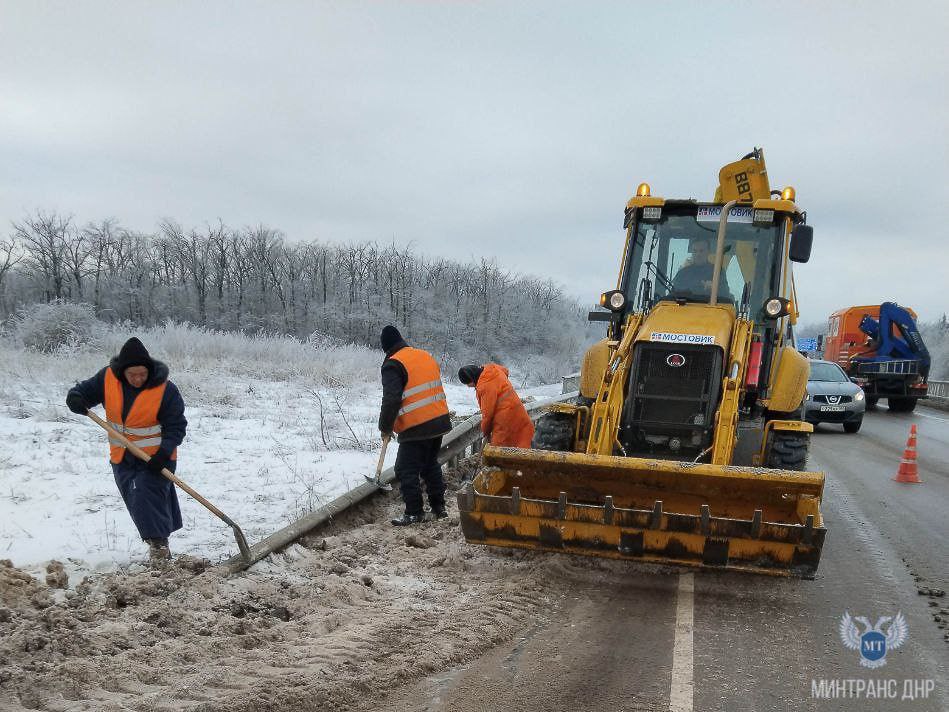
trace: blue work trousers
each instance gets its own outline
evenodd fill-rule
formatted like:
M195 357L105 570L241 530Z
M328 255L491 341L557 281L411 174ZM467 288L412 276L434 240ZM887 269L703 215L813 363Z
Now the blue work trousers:
M141 460L126 460L118 464L112 464L116 483L134 523L143 539L167 539L171 533L182 528L182 520L175 485L165 477L152 473ZM168 469L174 470L174 463L169 463Z

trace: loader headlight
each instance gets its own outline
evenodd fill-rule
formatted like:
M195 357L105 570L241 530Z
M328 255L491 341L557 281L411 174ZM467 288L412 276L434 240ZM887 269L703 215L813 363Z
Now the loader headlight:
M620 290L614 290L602 294L600 298L600 305L615 312L621 311L626 306L626 298L624 293Z
M865 399L865 395L863 391L859 391L854 397L854 400L857 402L863 401Z
M781 297L773 297L765 302L764 309L765 316L769 318L774 319L787 315L789 312L789 300Z

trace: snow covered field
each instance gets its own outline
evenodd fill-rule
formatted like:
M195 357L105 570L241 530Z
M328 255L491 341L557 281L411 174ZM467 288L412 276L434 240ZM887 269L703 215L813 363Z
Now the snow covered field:
M285 339L213 334L186 327L170 326L138 333L155 357L166 362L185 399L189 433L179 453L179 476L235 520L252 543L362 482L362 474L374 470L380 444L376 423L381 393L377 372L383 353L359 347L300 343ZM78 573L109 569L143 558L145 550L117 492L108 462L105 435L92 421L70 413L63 403L67 388L101 368L130 333L106 334L99 349L45 356L0 342L0 549L0 556L31 572L39 572L50 558L62 561L74 582ZM178 492L185 527L171 538L172 551L218 560L237 553L231 530L182 492ZM449 407L457 417L477 412L473 389L445 381ZM560 392L559 385L521 391L522 396L548 397ZM396 448L389 448L387 463L393 462Z

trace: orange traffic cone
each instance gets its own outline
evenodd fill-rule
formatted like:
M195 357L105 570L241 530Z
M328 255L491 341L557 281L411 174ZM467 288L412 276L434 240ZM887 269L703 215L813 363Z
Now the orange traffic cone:
M906 447L896 475L893 479L898 482L907 483L921 483L918 474L916 445L917 433L917 427L914 423L911 428Z

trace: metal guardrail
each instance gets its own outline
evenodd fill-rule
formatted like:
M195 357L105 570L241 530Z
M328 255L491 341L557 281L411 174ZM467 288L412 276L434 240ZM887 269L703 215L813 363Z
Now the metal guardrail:
M939 381L929 380L927 393L928 397L944 401L949 401L949 381Z
M319 525L324 523L379 491L375 483L365 482L274 533L250 547L251 555L251 565L237 555L220 564L220 568L226 576L243 570L274 552L285 547ZM440 464L448 463L453 466L469 454L477 454L483 446L483 436L480 427L482 417L478 414L465 420L444 436L438 459ZM534 420L541 415L545 406L577 397L579 393L575 391L554 398L525 404L529 413ZM392 467L383 471L381 479L385 483L391 483L397 478Z
M461 423L443 438L442 448L438 457L440 463L447 463L451 466L456 466L459 460L470 454L477 454L483 446L483 436L480 427L482 417L478 414ZM561 402L575 398L580 394L576 390L553 398L526 404L526 408L533 420L541 415L544 408L552 403ZM390 481L396 479L393 472L392 476Z

